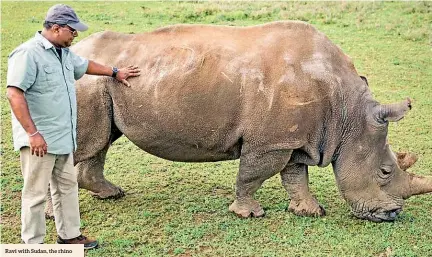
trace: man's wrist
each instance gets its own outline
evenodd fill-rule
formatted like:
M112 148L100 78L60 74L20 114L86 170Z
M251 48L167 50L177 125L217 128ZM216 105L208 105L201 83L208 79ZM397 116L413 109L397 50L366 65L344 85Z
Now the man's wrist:
M35 132L27 135L30 137L32 137L40 133L38 132L40 131L37 131Z

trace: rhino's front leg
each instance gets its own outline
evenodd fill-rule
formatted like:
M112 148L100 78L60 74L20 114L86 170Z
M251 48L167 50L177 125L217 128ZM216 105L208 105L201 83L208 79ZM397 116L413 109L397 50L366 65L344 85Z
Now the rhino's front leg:
M323 207L319 204L315 197L310 193L308 185L308 166L303 164L289 164L282 170L281 175L282 183L289 195L291 199L288 210L300 216L321 216L325 215L325 211Z
M293 151L281 150L279 151L274 151L263 154L250 154L245 156L241 156L240 161L239 174L238 172L236 183L236 200L230 205L229 210L237 214L237 216L244 218L253 217L261 217L265 215L264 211L258 202L253 199L253 194L257 191L264 181L281 171L288 161Z
M77 163L76 165L78 176L78 183L79 187L85 189L89 190L92 195L98 198L104 199L109 198L119 198L125 195L124 191L104 178L103 171L105 160L106 155L109 145L103 150L99 152L94 156L86 160Z

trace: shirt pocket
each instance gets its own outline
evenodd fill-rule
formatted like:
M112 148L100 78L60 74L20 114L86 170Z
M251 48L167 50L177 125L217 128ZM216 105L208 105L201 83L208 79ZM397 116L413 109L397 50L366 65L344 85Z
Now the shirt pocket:
M64 83L64 78L63 76L61 67L56 65L43 65L43 70L48 88L47 86L47 91L51 92L56 90L62 87Z
M67 61L65 65L65 73L67 80L68 83L73 85L75 83L74 72L74 67L71 62Z

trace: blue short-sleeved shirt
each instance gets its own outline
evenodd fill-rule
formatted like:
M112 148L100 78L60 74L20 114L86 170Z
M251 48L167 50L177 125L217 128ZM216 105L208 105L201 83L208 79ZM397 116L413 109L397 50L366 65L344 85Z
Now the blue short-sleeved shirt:
M16 48L9 56L8 62L7 85L19 88L23 90L28 106L31 118L35 124L37 129L43 136L48 146L48 153L57 154L68 154L73 152L77 148L76 141L77 107L74 82L85 74L89 61L72 53L68 48L62 48L62 54L61 61L55 48L47 39L37 32L33 38ZM28 136L23 128L16 118L12 112L12 124L14 145L15 151L25 146L29 146Z

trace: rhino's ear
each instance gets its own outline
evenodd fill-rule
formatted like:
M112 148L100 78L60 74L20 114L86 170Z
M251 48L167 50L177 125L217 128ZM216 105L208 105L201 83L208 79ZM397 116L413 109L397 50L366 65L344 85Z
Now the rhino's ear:
M398 121L402 119L407 111L411 109L412 108L411 103L411 101L408 97L406 100L398 103L384 105L380 105L375 108L375 112L374 114L376 119L380 122L394 121Z
M362 76L359 77L365 82L368 87L369 87L368 81L366 77Z

